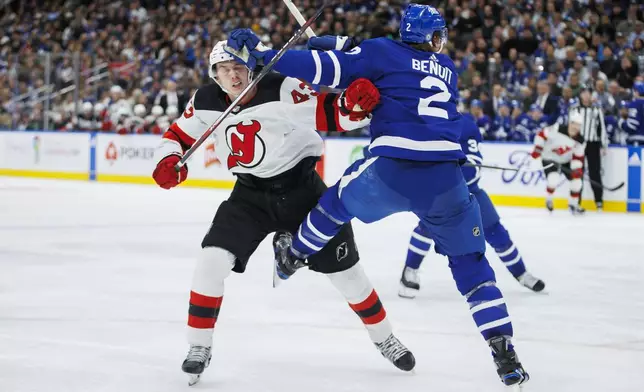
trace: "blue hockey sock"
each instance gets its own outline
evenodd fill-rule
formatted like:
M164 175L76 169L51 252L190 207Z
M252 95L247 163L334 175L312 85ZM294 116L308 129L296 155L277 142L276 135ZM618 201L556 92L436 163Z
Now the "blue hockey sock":
M511 240L506 246L498 248L495 247L495 252L496 250L498 256L505 266L514 277L517 278L526 272L526 268L521 256L518 250Z
M505 301L501 292L491 280L483 283L476 287L466 295L467 301L470 307L470 311L477 326L484 339L488 340L496 336L513 336L513 330Z
M294 255L301 259L305 259L312 254L321 250L341 229L344 223L326 212L319 203L307 216L306 220L301 224L294 238L291 250Z
M428 253L434 241L428 237L426 231L422 229L421 225L418 225L412 233L409 244L406 262L405 266L416 270L419 268L424 258Z
M498 221L489 227L484 228L485 238L486 240L495 250L500 259L512 275L517 278L526 272L526 267L518 250L512 241L507 231L500 221Z

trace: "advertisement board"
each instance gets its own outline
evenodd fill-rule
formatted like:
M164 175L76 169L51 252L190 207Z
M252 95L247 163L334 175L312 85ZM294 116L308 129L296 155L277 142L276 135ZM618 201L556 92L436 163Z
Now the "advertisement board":
M135 135L97 134L96 139L96 177L98 181L124 182L135 183L154 183L151 176L156 166L157 160L155 152L160 142L160 137L151 135ZM215 145L211 142L206 142L193 154L188 162L188 180L182 185L189 186L217 187L222 188L232 188L235 178L219 161L214 152Z
M88 179L89 168L90 164L89 133L34 132L0 132L0 174L11 175L35 176L61 178Z
M94 133L0 131L0 175L155 184L151 176L157 161L155 154L161 137L150 135L125 135ZM518 171L508 170L483 169L480 185L489 193L497 205L544 207L546 180L544 173L526 170L525 165L532 147L528 144L484 142L480 145L486 164L518 168ZM604 191L604 210L609 211L643 212L642 203L644 188L643 152L641 147L610 147L602 160L603 181L607 187L625 183L624 187L614 192ZM189 178L182 186L232 188L235 178L218 159L215 153L216 146L209 141L196 151L188 162ZM365 138L326 138L325 143L325 155L318 168L327 184L332 185L340 179L346 169L356 160L362 158L362 149L370 142ZM555 206L566 207L569 193L568 183L562 177L555 193ZM585 180L582 196L584 207L594 209L592 187Z
M509 167L518 168L519 171L483 169L480 184L490 195L494 195L497 203L517 203L521 205L534 206L541 205L546 194L546 175L542 172L529 171L525 169L532 146L527 144L502 143L482 143L480 148L486 163ZM611 185L626 182L626 172L623 168L627 153L625 148L611 148L603 158L602 178L605 185ZM569 192L568 181L561 175L555 193L555 198L559 198L558 202L562 207L566 205ZM626 188L625 187L615 192L604 192L604 200L608 206L612 201L623 201L626 197ZM584 181L582 199L588 201L594 200L592 189L588 181ZM514 200L502 200L505 199L514 198ZM516 198L521 195L521 199Z

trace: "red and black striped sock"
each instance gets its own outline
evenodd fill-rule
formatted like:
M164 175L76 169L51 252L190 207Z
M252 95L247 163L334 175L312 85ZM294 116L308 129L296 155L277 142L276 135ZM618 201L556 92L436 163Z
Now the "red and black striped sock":
M386 318L386 312L375 290L372 290L369 296L362 302L355 304L349 304L351 308L361 319L365 325L371 325L378 324Z
M210 297L191 291L190 296L189 314L188 321L188 326L198 329L210 329L214 328L220 309L223 300L223 296L219 297Z

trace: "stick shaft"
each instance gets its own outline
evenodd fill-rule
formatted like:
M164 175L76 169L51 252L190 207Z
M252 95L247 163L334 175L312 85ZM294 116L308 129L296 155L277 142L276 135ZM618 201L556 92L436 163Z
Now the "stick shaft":
M284 3L300 25L302 26L307 22L297 7L291 0L283 0ZM305 28L305 32L308 38L311 38L316 36L315 32L309 27Z

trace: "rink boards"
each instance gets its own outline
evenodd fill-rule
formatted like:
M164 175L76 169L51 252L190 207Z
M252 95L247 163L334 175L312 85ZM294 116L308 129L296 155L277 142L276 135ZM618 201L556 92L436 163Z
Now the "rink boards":
M0 175L27 177L154 184L151 175L156 163L154 153L159 141L159 136L87 133L32 132L8 131L0 133ZM531 150L531 145L512 143L483 143L481 147L486 163L519 168L519 171L483 169L481 183L497 205L535 207L543 208L546 182L544 174L527 171L523 168ZM609 148L603 162L604 184L610 187L625 181L625 186L617 191L604 193L606 211L643 212L644 174L642 167L642 147L616 147ZM235 180L223 163L219 161L214 153L216 146L210 141L196 151L188 163L189 179L182 185L200 187L232 188ZM327 138L325 142L325 156L318 169L328 184L332 184L340 178L348 165L362 156L362 148L369 143L367 139ZM555 207L565 208L567 204L568 187L564 180L556 192ZM588 209L595 209L590 184L585 183L583 192L584 206Z

